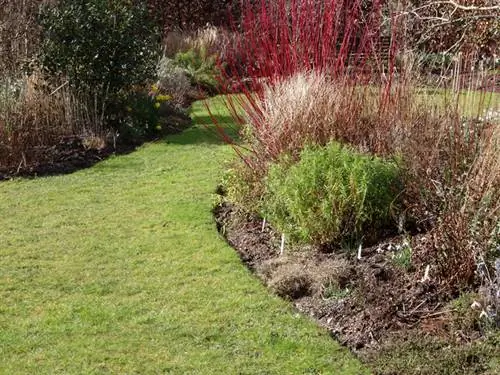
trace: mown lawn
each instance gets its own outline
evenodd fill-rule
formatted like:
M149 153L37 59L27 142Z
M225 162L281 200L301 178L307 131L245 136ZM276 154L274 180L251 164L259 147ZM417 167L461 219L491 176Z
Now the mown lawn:
M218 235L210 212L214 198L213 192L223 167L223 162L234 154L201 125L163 141L147 145L132 154L111 158L90 169L64 176L2 182L0 188L0 374L360 374L369 372L310 320L296 313L289 304L271 295L240 262L236 254ZM206 121L206 114L198 102L193 113L200 121Z

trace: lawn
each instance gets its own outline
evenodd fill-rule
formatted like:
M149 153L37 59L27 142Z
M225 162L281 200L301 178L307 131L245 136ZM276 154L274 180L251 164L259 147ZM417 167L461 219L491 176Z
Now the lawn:
M0 183L0 363L0 374L325 374L360 374L368 372L347 350L341 347L311 320L295 312L290 304L272 295L241 263L235 252L217 234L211 212L215 188L225 160L233 157L231 150L200 124L182 133L142 147L134 153L111 158L91 168L69 175ZM206 122L207 116L201 104L196 103L192 115L200 122ZM223 112L219 118L229 120Z

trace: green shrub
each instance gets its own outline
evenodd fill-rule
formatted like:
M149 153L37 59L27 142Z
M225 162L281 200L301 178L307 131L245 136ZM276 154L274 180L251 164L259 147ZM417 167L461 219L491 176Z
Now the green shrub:
M160 91L168 94L172 96L172 102L179 107L185 107L189 104L190 98L195 96L194 90L191 85L191 82L184 69L177 66L176 65L173 60L165 56L163 56L159 62L157 68L157 85Z
M218 84L217 78L220 73L217 65L216 56L208 54L205 48L202 47L198 49L194 48L184 52L179 52L175 55L174 60L175 65L183 69L190 80L192 85L199 87L210 94L214 94L217 92Z
M120 138L126 143L131 143L140 142L158 137L163 133L162 122L163 112L171 98L170 96L157 94L156 86L153 86L152 92L148 94L142 91L132 92L120 101L119 105L122 107L121 102L126 103L123 113L119 115L119 120Z
M399 169L396 163L369 155L359 153L348 147L332 141L326 147L310 146L303 150L297 163L292 164L287 161L272 165L265 183L266 189L263 202L262 213L277 229L291 237L295 241L319 244L330 244L340 241L349 241L364 238L371 242L380 230L391 223L391 209L401 189L399 178Z
M39 60L48 76L61 76L67 78L71 87L98 103L96 107L104 109L106 123L115 127L122 126L121 115L126 104L122 102L136 86L140 86L154 78L156 65L160 53L159 34L155 26L150 21L146 6L139 3L123 0L60 0L54 5L45 6L40 13L40 22L43 31L41 50Z

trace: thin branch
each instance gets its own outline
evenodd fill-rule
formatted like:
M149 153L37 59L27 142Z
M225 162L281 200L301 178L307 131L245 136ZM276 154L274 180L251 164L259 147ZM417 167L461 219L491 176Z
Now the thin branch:
M454 7L454 13L458 9L468 11L493 11L497 10L500 11L500 4L498 5L488 6L484 7L471 5L471 6L462 5L452 0L448 0L444 1L434 1L417 8L412 11L417 12L420 10L438 5L450 5Z

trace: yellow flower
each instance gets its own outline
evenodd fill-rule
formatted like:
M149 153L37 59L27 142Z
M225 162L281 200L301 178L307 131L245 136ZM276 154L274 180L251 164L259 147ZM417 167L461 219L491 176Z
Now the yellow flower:
M162 129L162 128L160 124L159 124L154 128L159 131Z
M159 109L161 105L160 102L155 102L154 107L154 108Z
M156 98L157 101L162 102L168 101L172 99L173 98L169 95L158 95Z
M157 93L159 89L157 85L153 84L151 88L151 90L153 93Z

